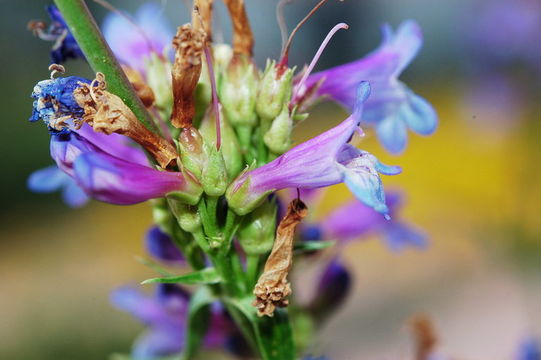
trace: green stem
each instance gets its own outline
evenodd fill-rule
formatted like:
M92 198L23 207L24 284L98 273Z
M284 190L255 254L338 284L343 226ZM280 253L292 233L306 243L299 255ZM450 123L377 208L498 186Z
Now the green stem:
M94 71L103 73L107 82L107 89L112 93L120 97L127 106L131 109L138 119L141 122L150 130L152 130L150 116L143 104L137 95L111 50L105 40L86 4L83 0L54 0L70 30L84 54L88 62Z
M246 275L248 288L253 288L255 285L257 281L259 275L260 257L261 256L255 255L247 255L246 261Z

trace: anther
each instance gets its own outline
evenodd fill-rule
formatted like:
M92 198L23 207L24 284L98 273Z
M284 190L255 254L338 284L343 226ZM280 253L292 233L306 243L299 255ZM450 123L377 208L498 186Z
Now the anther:
M49 78L54 79L54 76L57 74L64 74L65 72L65 67L62 65L52 63L48 68L48 69L51 73Z

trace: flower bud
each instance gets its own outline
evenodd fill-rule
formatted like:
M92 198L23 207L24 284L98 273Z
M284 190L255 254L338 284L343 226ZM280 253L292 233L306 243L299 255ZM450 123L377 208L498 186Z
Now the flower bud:
M223 154L221 150L217 150L214 144L205 143L205 149L208 157L202 172L200 180L205 193L211 196L220 196L224 194L229 183Z
M327 266L320 279L316 291L315 297L309 307L313 311L315 315L320 317L328 315L331 311L336 309L343 303L350 291L352 279L350 273L339 259L333 259Z
M274 61L268 61L261 83L260 90L257 100L256 107L257 114L263 119L271 120L277 117L280 113L284 106L288 106L291 99L292 89L292 85L293 69L287 68L280 65L277 66Z
M270 129L264 134L264 142L274 155L280 155L287 151L291 146L291 135L293 126L293 122L290 116L287 104L285 104L280 113L273 121Z
M249 255L262 255L268 253L272 248L274 242L276 226L277 209L275 201L266 201L245 218L238 231L237 237L245 253Z
M200 178L208 156L204 150L204 141L198 130L192 127L182 129L177 145L183 167L192 173L199 179Z
M244 166L243 158L236 134L226 118L221 116L220 126L221 130L221 145L220 150L223 154L226 168L229 179L233 179L240 173ZM216 144L216 125L214 112L209 111L206 116L202 121L199 130L201 134L207 142Z
M145 60L146 82L153 92L155 99L155 105L160 112L161 112L164 119L168 119L170 116L171 109L173 105L173 97L171 77L171 70L172 66L169 60L158 56L155 52L151 52L149 58L148 56Z
M254 127L257 122L257 116L255 112L255 106L257 97L258 75L251 60L241 55L234 57L224 74L220 84L219 92L221 102L224 108L224 112L227 118L234 127L241 125L249 127Z
M181 229L191 234L201 228L201 220L197 211L197 208L193 206L187 205L174 199L168 198L169 207L173 213Z

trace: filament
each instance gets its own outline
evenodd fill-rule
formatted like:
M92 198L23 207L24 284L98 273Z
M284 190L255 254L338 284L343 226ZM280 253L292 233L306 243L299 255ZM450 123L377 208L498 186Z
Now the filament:
M213 110L215 114L216 140L216 146L217 150L220 150L221 144L221 137L220 114L219 103L217 93L217 89L216 85L215 74L213 68L211 56L209 48L205 44L204 51L210 79L211 85L212 100L213 106Z
M276 7L276 16L280 31L281 36L282 48L282 52L285 48L285 46L288 38L287 33L287 25L285 21L284 10L285 5L289 4L293 2L293 0L280 0Z
M286 65L287 65L289 50L290 47L293 39L296 33L304 23L310 19L315 12L327 2L327 0L321 0L296 26L291 33L283 49L280 64L285 66Z
M336 32L341 29L347 29L350 27L344 23L340 23L335 25L327 35L322 43L308 67L304 73L301 79L295 88L293 99L295 99L300 91L303 90L304 84L318 61L325 48L328 44Z

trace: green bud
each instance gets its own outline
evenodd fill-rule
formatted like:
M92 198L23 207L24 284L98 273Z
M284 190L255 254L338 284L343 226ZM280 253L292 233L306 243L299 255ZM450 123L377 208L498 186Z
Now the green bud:
M244 251L249 255L262 255L268 253L272 248L274 242L276 227L277 206L274 201L270 202L266 201L251 213L245 217L237 233L237 237Z
M194 92L195 106L195 115L193 121L194 126L196 126L201 122L212 99L212 91L209 74L208 68L205 61L204 63L203 61L202 66L201 74L197 84Z
M193 233L201 228L201 220L196 207L184 204L174 199L168 198L169 207L171 211L175 217L181 229L189 233Z
M222 115L220 120L221 136L221 150L225 163L227 172L229 179L233 179L240 173L244 166L243 158L238 140L234 130L226 119ZM216 128L214 112L210 112L203 120L200 126L199 130L206 142L212 143L216 144Z
M205 143L205 151L208 157L201 175L201 183L205 193L211 196L220 196L225 193L228 183L228 176L222 150L218 151L214 144Z
M145 62L146 77L147 83L154 93L155 99L155 105L162 114L163 118L169 119L173 103L173 97L171 77L171 72L172 66L170 61L165 57L159 57L156 53L152 52Z
M166 233L171 234L172 230L171 229L174 222L173 217L170 212L165 199L160 197L159 199L155 199L151 200L152 206L152 214L154 223L159 226L162 231Z
M290 116L288 106L284 105L280 113L273 121L270 129L264 134L264 141L268 148L275 154L280 155L286 152L291 146L291 135L293 127L293 122Z
M271 120L277 117L282 110L284 106L289 104L292 92L292 81L294 69L277 67L275 61L267 61L267 65L261 82L260 91L257 98L256 109L257 114L263 119Z
M184 128L180 134L177 144L178 151L180 155L180 159L183 167L192 173L196 177L200 179L207 160L207 156L204 145L204 140L199 131L193 127L189 128Z
M213 45L213 49L214 63L216 73L223 72L228 67L231 60L233 56L233 49L227 44L216 44L218 45Z
M255 112L255 107L257 95L258 75L253 64L250 59L240 55L234 57L227 69L223 74L219 86L220 100L223 106L226 117L234 127L241 126L254 127L257 123L257 116Z

